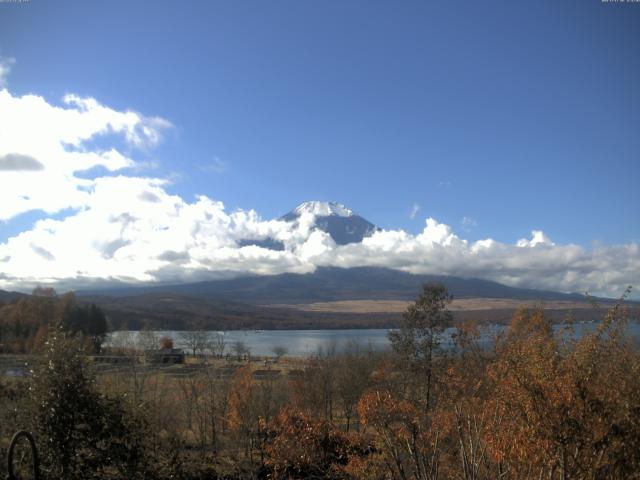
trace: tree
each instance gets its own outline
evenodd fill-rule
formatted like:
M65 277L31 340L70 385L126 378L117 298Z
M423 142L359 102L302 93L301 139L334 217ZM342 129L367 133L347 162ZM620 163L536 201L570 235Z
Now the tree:
M252 451L257 432L259 428L257 411L256 406L256 384L253 379L250 367L247 366L240 369L235 373L230 386L229 393L229 412L228 419L230 427L236 434L242 442L244 446L245 457L249 457Z
M268 478L279 479L341 479L354 478L346 472L347 465L352 458L361 458L365 460L372 449L363 440L339 431L331 422L314 419L305 412L285 407L277 416L272 427L268 428L270 440L266 445L267 465L270 471Z
M423 291L412 305L404 312L400 328L389 332L388 336L394 351L404 360L411 371L419 375L425 388L424 401L425 407L429 408L431 401L433 381L433 370L434 356L440 349L440 337L446 327L451 324L452 316L446 306L453 300L444 285L437 283L423 285Z
M199 378L199 386L203 391L200 397L200 401L196 403L194 412L197 422L197 427L201 450L204 454L208 439L210 440L211 450L214 456L217 454L222 442L222 437L220 433L226 431L227 409L229 388L230 380L220 375L219 369L208 367L202 370L202 374Z
M276 357L276 361L277 363L280 359L282 357L288 353L288 349L284 346L280 345L275 345L277 346L272 347L272 352L275 356Z
M180 333L181 337L185 345L193 352L193 356L196 356L197 352L202 352L206 349L209 344L209 332L202 330L190 330Z
M36 297L51 298L57 298L57 294L54 288L50 287L43 287L39 285L32 290L32 296Z
M223 354L226 347L226 341L223 333L217 332L209 336L208 340L208 344L207 346L213 355L221 358Z
M234 341L233 349L236 354L238 362L239 361L240 361L245 353L247 356L250 352L250 350L245 343L239 340L235 342Z
M158 335L146 325L143 329L138 332L137 343L139 348L140 348L144 351L148 351L157 350L160 343L160 339Z
M346 421L346 431L349 431L352 419L356 416L358 403L361 397L370 383L369 379L372 372L373 367L371 359L361 353L357 344L351 342L348 343L344 353L337 360L337 370L335 380L337 397L344 417Z
M445 328L451 323L452 317L447 308L452 299L444 285L436 284L424 284L423 290L415 302L407 308L399 329L388 333L394 352L401 361L399 372L407 377L399 386L379 378L375 379L380 386L362 396L358 406L358 413L363 424L371 426L378 435L380 456L379 460L386 466L387 472L393 478L405 479L434 480L439 478L442 435L448 430L435 399L435 355L440 352L440 338ZM385 372L378 372L378 377Z
M165 336L160 339L160 349L164 350L167 349L173 349L174 347L174 343L172 338L168 336Z
M94 304L88 305L79 305L75 296L71 291L60 298L60 306L62 325L72 333L80 332L84 335L91 339L94 352L99 353L101 349L101 345L108 330L106 318L102 310Z
M548 478L636 478L640 467L640 354L624 336L626 320L615 305L596 331L576 339L555 336L549 320L542 309L531 310L521 309L516 312L506 336L496 347L497 353L487 372L494 385L488 401L503 419L501 428L487 436L489 451L495 463L512 478L523 478L532 470Z
M128 330L122 330L117 332L116 332L111 336L109 344L111 349L116 352L122 355L131 355L135 348L135 344L133 334L133 332Z
M85 345L78 336L73 336L59 324L51 332L47 341L42 364L34 373L30 387L34 404L34 429L40 438L43 463L51 477L72 480L105 478L104 471L116 469L123 478L139 478L144 470L143 464L146 460L146 453L143 444L145 427L141 418L128 411L120 398L108 398L98 391L95 378L86 361Z
M427 428L424 411L413 402L398 398L391 391L377 390L366 393L361 399L358 406L359 415L363 425L373 428L377 434L377 448L379 455L374 459L386 469L388 474L383 478L426 480L438 480L440 464L440 426L433 423Z
M292 383L294 400L296 405L303 410L314 412L321 416L326 420L333 420L337 365L339 361L336 354L336 342L330 342L327 348L319 347L316 356L309 359L308 364L304 371L303 376Z
M92 303L88 308L86 316L87 320L87 325L86 332L91 338L93 342L94 351L98 352L101 350L101 346L108 331L107 319L103 311L99 307Z

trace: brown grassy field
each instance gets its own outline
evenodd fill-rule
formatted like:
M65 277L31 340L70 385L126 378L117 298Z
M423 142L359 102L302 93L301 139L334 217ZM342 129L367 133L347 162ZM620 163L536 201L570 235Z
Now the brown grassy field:
M274 305L270 307L287 308L299 311L312 312L359 313L401 313L413 302L392 300L348 300L346 301L321 302L306 304L284 304ZM591 309L591 304L586 301L581 302L567 301L550 301L539 303L529 300L482 298L467 298L463 299L455 299L448 308L453 311L473 311L515 309L521 306L533 307L541 305L545 310L568 310Z

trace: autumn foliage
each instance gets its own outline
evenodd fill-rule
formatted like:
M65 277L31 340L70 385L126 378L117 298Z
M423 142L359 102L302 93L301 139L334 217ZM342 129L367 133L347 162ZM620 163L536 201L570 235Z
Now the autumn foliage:
M499 343L497 359L488 367L488 375L494 386L489 400L502 420L501 428L489 437L492 460L508 467L517 478L532 469L547 478L632 478L640 469L640 381L640 364L637 350L620 335L620 319L613 311L595 333L577 339L554 336L542 310L532 312L518 311L506 338Z
M85 402L71 411L78 422L47 423L50 416L43 410L30 415L40 420L40 435L73 430L72 442L56 441L56 445L72 445L54 453L65 461L62 470L84 475L95 470L97 478L131 478L132 472L149 479L258 478L266 479L407 480L640 479L640 350L626 334L628 315L621 302L610 309L590 331L569 322L553 326L543 308L518 308L507 328L484 332L474 324L453 324L447 307L451 298L442 285L426 285L416 303L406 312L403 326L390 336L393 350L382 354L351 344L340 354L331 346L285 370L289 360L258 366L234 355L216 364L190 365L164 376L130 363L126 376L108 384L71 365L62 351L56 358L60 373L36 377L35 391L48 407L59 399L50 392L63 392L70 400ZM13 320L35 318L33 311L55 316L54 302L40 300L5 309L5 338L18 342ZM101 467L90 471L84 459L86 438L95 438L122 456L117 470L96 445ZM1 412L18 412L12 397L19 398L19 388L0 385ZM30 333L25 338L38 338L36 324L20 320L17 325ZM454 326L453 343L443 343L443 330ZM124 391L124 396L107 400L102 392ZM13 413L2 416L0 423L13 425ZM134 423L124 416L131 410L141 415ZM88 420L96 411L101 415L100 425ZM122 432L139 443L122 442ZM170 339L164 338L163 347L170 347Z
M174 348L174 342L172 338L167 336L165 336L160 339L160 346L159 344L160 349L165 350L169 350Z
M360 398L359 412L362 422L373 430L380 462L389 478L414 479L462 478L466 479L523 478L568 479L617 479L640 478L640 356L637 348L625 335L625 314L618 305L607 314L595 332L577 337L570 323L556 332L541 308L517 310L507 331L496 340L494 353L472 347L478 333L468 325L458 335L458 355L433 361L434 382L432 402L426 405L416 400L409 385L388 389L383 382ZM400 377L400 372L387 371L386 377Z
M51 288L36 288L32 295L19 298L12 302L6 304L0 303L0 352L23 353L38 352L42 350L50 330L60 325L68 332L81 335L86 343L96 353L100 351L102 342L107 332L107 324L105 316L101 309L94 305L81 305L72 292L59 296Z
M314 419L310 414L291 408L285 408L278 415L269 434L270 439L266 451L268 458L266 463L270 470L270 479L307 479L311 478L334 479L350 478L347 467L352 458L362 458L371 453L371 447L367 445L361 437L341 431L332 422Z

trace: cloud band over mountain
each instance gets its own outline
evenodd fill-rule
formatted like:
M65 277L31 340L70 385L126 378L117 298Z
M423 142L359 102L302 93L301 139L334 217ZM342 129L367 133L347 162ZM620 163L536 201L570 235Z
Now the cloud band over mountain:
M38 283L57 283L65 287L78 287L94 282L175 282L201 280L246 273L265 274L312 272L317 266L384 266L414 273L427 273L485 278L513 286L617 296L628 285L640 285L640 246L636 243L592 247L554 244L542 231L533 231L530 238L510 244L491 239L470 242L434 218L427 218L423 231L416 235L400 230L376 230L361 242L338 246L328 233L315 229L315 214L305 211L296 221L265 220L254 210L227 211L222 202L201 195L190 201L167 191L168 180L137 175L131 151L155 146L172 123L164 119L109 108L90 98L67 96L59 107L36 95L14 96L5 88L0 94L0 221L10 222L24 212L41 211L58 217L42 219L0 244L0 289L27 289ZM243 239L273 239L285 246L281 251L244 243ZM104 140L113 141L113 145L104 149Z

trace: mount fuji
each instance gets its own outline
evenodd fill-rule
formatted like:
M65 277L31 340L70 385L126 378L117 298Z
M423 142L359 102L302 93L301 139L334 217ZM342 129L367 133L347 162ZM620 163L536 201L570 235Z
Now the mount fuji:
M362 242L364 238L381 229L371 222L360 216L344 205L337 202L306 201L284 215L278 218L278 220L295 224L300 222L303 218L308 219L310 215L313 219L311 226L312 230L316 229L328 233L337 245L343 245ZM284 250L284 244L272 238L264 239L244 239L239 242L240 246L254 245L273 250Z
M404 306L412 301L425 283L442 282L457 299L466 299L468 306L456 311L456 318L495 322L509 320L515 305L535 301L557 302L554 312L557 318L564 318L570 309L575 319L590 320L593 311L582 295L511 287L487 280L440 275L419 275L388 268L367 266L346 268L322 266L309 273L283 273L271 275L243 274L226 278L189 283L117 287L76 292L82 301L95 303L104 308L114 324L140 329L144 319L160 329L184 329L188 322L197 322L210 328L236 329L251 328L360 328L364 326L372 328L396 326L402 312L377 310L379 304ZM263 236L236 240L239 246L252 246L281 251L292 248L285 236L274 232L282 231L301 235L299 239L319 231L328 234L337 245L357 244L381 229L342 204L335 202L307 201L272 222L285 222ZM345 305L356 310L339 310Z
M365 237L369 236L379 229L372 223L357 214L342 204L335 202L308 201L301 204L290 212L280 217L280 220L291 222L296 222L305 214L312 214L315 218L314 227L328 233L338 245L345 245L351 243L360 243Z

